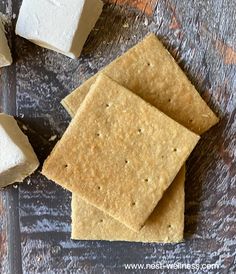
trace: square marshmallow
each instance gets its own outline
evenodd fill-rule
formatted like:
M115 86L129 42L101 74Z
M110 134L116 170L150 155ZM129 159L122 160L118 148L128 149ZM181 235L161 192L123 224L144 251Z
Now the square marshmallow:
M21 36L40 46L59 52L72 58L77 58L80 54L88 36L94 26L102 11L103 3L101 0L23 0L16 27L16 34Z
M0 18L0 67L8 66L11 65L12 61L11 53L9 48L5 33L4 27Z
M0 114L0 187L4 187L8 185L12 184L16 182L21 182L38 168L39 164L37 157L33 149L28 140L28 139L20 129L15 119L11 116L1 113Z

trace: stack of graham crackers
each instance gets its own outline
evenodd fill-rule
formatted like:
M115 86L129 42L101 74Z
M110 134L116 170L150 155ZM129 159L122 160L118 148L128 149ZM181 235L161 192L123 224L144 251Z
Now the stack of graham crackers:
M184 198L185 162L199 140L201 134L217 123L218 119L204 101L168 52L158 40L154 34L150 34L142 41L88 80L63 100L62 104L74 118L66 131L44 164L42 173L48 178L54 181L72 192L72 239L81 240L114 240L149 242L178 242L183 239L184 223Z

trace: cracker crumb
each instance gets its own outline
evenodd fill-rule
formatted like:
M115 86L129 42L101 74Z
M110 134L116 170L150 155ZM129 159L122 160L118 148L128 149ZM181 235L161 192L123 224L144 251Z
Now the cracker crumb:
M22 126L23 130L27 131L28 130L27 126L24 125Z
M6 16L8 15L6 15L1 12L0 13L0 19L2 22L4 26L10 22L10 19Z
M147 26L149 25L149 20L148 22L147 16L144 21L144 25Z
M55 140L57 137L57 135L52 135L49 139L50 142Z

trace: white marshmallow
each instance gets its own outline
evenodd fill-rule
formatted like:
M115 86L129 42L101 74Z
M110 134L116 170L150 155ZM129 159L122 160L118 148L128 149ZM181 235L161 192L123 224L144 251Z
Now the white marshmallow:
M76 58L80 56L84 44L89 34L94 26L102 11L103 3L101 0L23 0L16 26L16 34L21 36L40 46L59 52L72 58Z
M28 140L28 139L20 129L15 119L11 116L1 113L0 114L0 187L4 187L8 185L12 184L16 182L21 182L38 168L39 164L37 157L33 149Z

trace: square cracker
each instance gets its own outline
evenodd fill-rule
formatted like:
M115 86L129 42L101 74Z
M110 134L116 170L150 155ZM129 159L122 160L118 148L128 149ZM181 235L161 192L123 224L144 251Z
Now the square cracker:
M164 192L169 186L199 140L199 136L185 128L128 90L118 84L106 76L101 74L95 83L60 141L43 166L43 174L69 190L78 194L85 200L109 214L132 229L138 231L142 226L161 198Z
M84 201L77 195L73 193L72 196L72 239L77 240L97 240L120 241L151 242L179 242L183 240L184 226L184 191L185 171L184 166L178 174L170 186L164 194L162 198L146 222L143 228L139 232L135 232L129 229L125 226L100 210Z
M101 74L85 99L81 107L69 126L62 138L44 164L42 173L49 178L71 191L77 193L80 197L109 214L132 229L139 230L153 210L191 152L198 141L199 137L171 119L164 114L106 76Z
M176 121L183 125L197 134L201 134L218 122L218 119L204 101L173 58L154 34L150 34L141 42L129 50L123 55L104 68L101 72L105 74L123 86L129 89ZM85 82L62 101L63 105L73 117L87 94L91 86L96 80L100 72Z
M169 86L167 84L168 80L172 83L177 82L178 91L181 92L181 81L183 81L183 86L187 86L189 91L196 92L194 87L188 82L177 64L172 64L173 62L172 58L152 33L140 43L116 60L102 70L104 72L115 79L120 83L129 87L144 98L148 96L148 91L153 90L153 85L156 84L156 89L160 96L164 99L168 98L166 92L165 88L170 87L169 94L174 93L173 87L176 88L173 84ZM162 111L165 113L171 113L172 117L176 117L175 113L180 112L185 125L198 134L202 133L215 124L218 120L205 103L198 95L196 104L188 104L189 109L187 111L181 107L179 109L179 104L172 105L173 109L169 108L169 104L164 102L162 106ZM83 84L74 92L62 101L63 104L67 110L73 116L75 113L78 106L79 106L91 85L96 79L98 75L97 74ZM97 238L91 235L90 230L79 232L81 228L80 222L77 224L76 220L77 210L74 215L74 212L81 204L76 205L74 196L77 196L73 193L72 210L72 237L75 239L95 239ZM184 198L177 205L171 208L166 208L167 215L169 216L172 211L174 217L178 211L184 208ZM152 62L153 66L148 68L149 70L149 74L144 73L141 78L139 73L136 78L136 72L140 69L144 71L147 67L145 63L149 60L153 60ZM159 62L166 70L166 74L157 75L158 78L153 78L153 75L157 74L159 70ZM171 64L176 67L176 73L167 71ZM178 97L179 103L183 105L187 103L184 97ZM159 97L157 96L149 102L155 105L159 105L157 101ZM175 187L178 193L178 185L174 182L171 186L173 192ZM193 123L192 117L197 117L198 119L197 124ZM113 232L110 239L118 240ZM159 238L155 238L155 241L164 241L164 239ZM184 218L184 210L178 219ZM98 239L106 239L96 233ZM162 56L156 54L157 50L161 52ZM179 226L179 236L183 229ZM161 233L165 239L165 231L161 232ZM161 82L164 76L166 77L166 81ZM184 183L182 186L182 193L184 193ZM85 204L83 204L83 210L86 211ZM95 218L92 214L90 221L91 221ZM87 205L89 213L91 206ZM103 234L106 231L103 225ZM83 220L83 214L81 211L81 217ZM145 55L143 55L144 49L145 47ZM128 71L124 75L123 71ZM139 81L143 79L147 81ZM180 122L177 115L177 120ZM167 224L169 221L167 217ZM171 241L175 241L173 238ZM130 238L126 240L131 240Z

